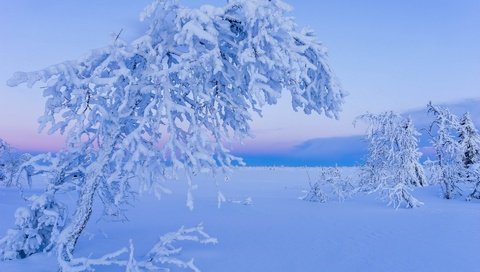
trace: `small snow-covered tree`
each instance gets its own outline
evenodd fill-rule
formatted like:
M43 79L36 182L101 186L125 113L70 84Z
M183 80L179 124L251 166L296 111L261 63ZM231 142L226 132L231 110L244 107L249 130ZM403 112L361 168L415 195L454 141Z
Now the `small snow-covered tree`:
M326 52L311 31L299 29L292 18L287 16L290 7L280 0L232 0L223 7L204 6L194 9L185 7L172 0L154 1L142 14L142 20L148 24L148 31L142 36L130 43L122 41L117 35L111 46L93 51L83 58L75 61L69 61L35 72L15 74L8 84L14 86L25 83L31 87L39 81L47 85L43 94L47 98L44 115L40 119L40 129L50 126L48 133L59 132L66 135L66 147L50 165L56 169L45 169L51 176L49 188L55 202L55 192L59 190L74 190L78 192L77 208L60 232L52 241L62 270L67 272L78 239L90 220L96 196L100 197L107 215L121 216L124 205L132 200L132 182L134 178L151 187L164 173L174 173L179 169L185 170L191 186L191 174L206 170L228 169L235 161L242 161L231 155L226 145L232 138L243 138L250 134L251 112L261 113L263 105L276 104L283 91L291 92L293 110L302 110L308 114L314 112L337 118L345 95L339 86L326 60ZM190 189L187 194L187 205L193 207L192 194Z
M427 106L428 112L434 115L435 119L431 124L429 130L431 141L436 153L436 160L430 162L430 169L431 175L435 180L433 181L440 183L442 187L444 198L449 199L453 198L456 194L460 194L460 188L458 187L458 183L464 180L464 164L463 159L464 155L464 151L455 134L457 132L459 123L457 117L447 109L439 106L434 105L430 102Z
M480 136L472 121L469 113L465 113L460 120L458 129L459 131L459 142L462 152L462 156L463 168L465 172L463 174L466 182L474 184L474 188L472 192L469 197L480 198Z
M410 193L413 186L423 186L426 184L424 172L419 160L420 154L417 147L419 133L416 131L410 118L405 118L390 111L379 114L367 114L359 116L357 120L365 121L368 125L366 138L369 148L369 152L365 164L361 170L360 184L366 192L371 192L380 191L384 198L388 199L389 204L397 208L405 201L407 207L414 208L423 204L414 198Z
M31 159L31 155L27 153L21 153L11 148L9 144L4 141L5 140L0 139L0 185L8 187L15 186L22 187L22 181L26 181L30 185L32 175L34 174L31 165L29 165L29 160Z
M0 181L3 185L7 179L7 173L6 175L7 169L7 155L9 152L9 147L5 141L3 141L0 137Z

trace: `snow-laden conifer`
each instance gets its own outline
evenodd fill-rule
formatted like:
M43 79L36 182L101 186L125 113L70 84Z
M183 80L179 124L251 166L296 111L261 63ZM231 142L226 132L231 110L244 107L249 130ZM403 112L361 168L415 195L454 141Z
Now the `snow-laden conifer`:
M471 119L470 115L467 111L461 118L459 124L459 141L461 146L463 150L463 155L462 160L465 166L468 167L472 165L480 162L480 136L474 124Z
M362 120L368 124L366 139L368 144L368 156L365 163L361 169L360 183L364 191L371 192L380 191L383 197L389 201L389 204L397 208L404 202L407 207L415 208L423 204L414 198L411 194L412 187L419 186L423 186L426 184L424 172L419 160L420 154L417 147L417 137L419 133L416 131L410 118L405 118L390 111L379 114L367 114L359 116L357 120Z
M475 198L480 198L480 136L473 122L472 121L469 113L465 113L460 120L458 129L459 131L459 142L463 156L462 155L463 168L464 172L463 175L466 182L474 185L473 192L468 196Z
M96 196L100 198L107 215L121 216L125 205L133 198L132 179L143 183L142 188L152 188L165 173L174 174L179 168L186 171L190 188L194 188L191 179L192 174L207 171L225 170L240 159L230 154L227 143L234 138L242 138L250 135L250 121L252 112L260 114L264 105L277 103L283 91L291 93L293 109L309 114L313 112L337 118L345 95L339 86L326 60L326 51L310 30L299 29L292 18L287 16L290 7L280 0L234 0L222 7L204 6L194 9L179 5L177 1L167 0L153 2L143 11L142 18L149 28L145 34L132 42L124 42L118 34L110 46L92 51L81 59L58 64L36 72L17 72L8 82L11 87L26 83L30 88L40 81L46 85L44 95L47 99L44 114L40 119L40 130L48 129L48 133L59 132L67 136L65 149L56 156L55 163L49 163L58 170L44 169L49 174L59 171L50 181L48 192L55 194L56 190L73 190L78 192L77 207L55 240L54 246L60 263L65 264L74 259L73 254L77 241L90 219ZM187 192L187 204L193 209L192 189Z

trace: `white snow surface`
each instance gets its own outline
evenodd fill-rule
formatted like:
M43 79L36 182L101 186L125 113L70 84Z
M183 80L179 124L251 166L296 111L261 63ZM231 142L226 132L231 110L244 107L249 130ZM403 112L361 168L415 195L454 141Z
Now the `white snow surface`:
M181 257L187 259L194 258L197 266L203 271L363 271L473 271L478 267L478 253L480 249L480 201L474 200L467 202L461 197L450 200L443 200L440 187L436 185L416 189L411 193L426 205L416 209L393 209L375 195L357 194L341 203L332 198L325 203L303 201L298 199L308 186L308 173L312 176L319 172L319 168L237 168L232 174L228 182L217 176L218 188L210 175L199 175L193 180L199 185L194 194L195 209L191 212L185 205L187 187L182 180L172 181L170 187L174 194L163 195L161 201L147 193L142 194L127 212L128 222L114 222L100 218L101 205L87 227L78 244L75 256L85 256L98 257L127 246L132 238L137 259L142 259L162 234L176 230L182 226L191 227L203 222L206 231L220 242L215 245L204 245L193 243L185 243ZM0 272L36 271L41 272L56 271L57 264L55 254L36 254L26 259L0 262ZM0 187L0 232L2 236L13 226L15 209L25 204L17 189ZM342 173L356 178L359 171L355 168L342 168ZM41 192L43 186L37 182L27 194ZM119 271L119 267L101 267L96 271ZM218 189L226 199L218 209Z

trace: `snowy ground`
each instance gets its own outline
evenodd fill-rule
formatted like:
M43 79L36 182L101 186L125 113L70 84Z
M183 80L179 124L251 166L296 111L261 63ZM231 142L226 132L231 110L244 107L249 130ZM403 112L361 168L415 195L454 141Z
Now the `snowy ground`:
M249 197L253 200L251 205L228 202L217 208L217 190L210 177L200 177L195 181L200 185L195 194L195 210L189 211L185 205L185 185L181 182L175 182L172 187L174 193L159 200L148 194L141 197L127 213L129 222L122 223L105 221L95 215L78 245L77 256L99 256L128 245L129 238L133 239L139 259L147 252L161 234L177 230L181 225L194 226L203 221L207 232L220 240L217 245L186 244L182 256L188 259L194 256L196 265L204 271L263 271L471 271L478 269L478 258L480 250L480 201L467 202L462 198L451 200L442 200L439 186L432 186L415 190L413 195L426 204L420 209L393 209L373 195L359 194L341 203L333 199L326 203L315 203L298 200L308 183L307 170L312 177L320 170L309 168L243 168L235 171L227 184L220 181L220 189L228 199L242 201ZM35 255L26 260L0 262L0 272L30 271L55 272L55 256ZM4 234L8 228L13 226L13 212L22 202L17 190L0 188L0 234ZM355 175L354 169L345 169L342 171ZM119 271L104 268L97 271Z

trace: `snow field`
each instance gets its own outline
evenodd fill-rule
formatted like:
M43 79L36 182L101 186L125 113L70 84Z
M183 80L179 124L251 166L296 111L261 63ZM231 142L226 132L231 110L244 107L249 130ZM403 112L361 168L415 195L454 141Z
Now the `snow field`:
M218 245L204 245L193 243L185 243L181 257L187 260L193 257L197 266L203 271L419 271L472 271L476 267L480 245L480 201L467 201L460 197L452 200L442 199L440 186L435 186L415 189L412 194L426 204L419 209L393 209L375 195L356 194L353 198L338 203L333 197L326 203L316 203L299 200L303 189L308 188L308 175L313 176L320 170L315 168L240 168L235 170L227 183L217 176L218 187L227 199L218 209L217 204L217 187L209 175L201 175L194 180L200 186L194 193L195 208L192 212L185 207L186 185L181 181L166 183L174 194L164 195L158 201L152 194L144 193L126 213L129 221L121 223L100 219L98 209L80 240L75 255L97 257L127 246L129 239L133 240L137 257L141 259L162 234L176 230L181 226L191 227L203 222L206 232L219 240ZM0 262L0 271L12 272L23 271L51 272L56 270L56 259L54 255L38 254L27 259L4 262ZM16 190L1 188L0 193L0 230L2 234L13 225L13 212L22 202ZM358 177L356 168L342 168L342 174ZM119 271L116 267L102 268L97 271ZM250 196L253 203L245 201ZM40 190L40 186L32 190Z

